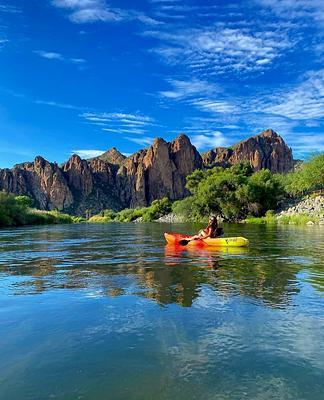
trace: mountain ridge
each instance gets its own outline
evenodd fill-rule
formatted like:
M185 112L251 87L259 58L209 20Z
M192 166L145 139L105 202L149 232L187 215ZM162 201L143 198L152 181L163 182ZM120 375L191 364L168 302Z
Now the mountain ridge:
M11 169L0 169L0 189L20 195L27 195L34 199L36 207L47 210L54 209L80 215L84 215L89 211L98 213L103 209L110 208L118 210L127 207L146 206L156 199L167 197L173 200L182 199L191 193L185 188L186 177L197 169L219 166L226 167L242 161L249 162L254 169L268 168L273 172L287 172L293 168L293 162L292 152L280 135L270 129L243 140L228 148L218 147L202 154L192 145L187 135L181 134L169 143L162 138L156 138L151 146L140 150L127 157L122 154L115 148L109 149L101 155L86 160L75 154L60 166L56 162L52 163L39 156L35 157L34 162L28 162L17 164Z

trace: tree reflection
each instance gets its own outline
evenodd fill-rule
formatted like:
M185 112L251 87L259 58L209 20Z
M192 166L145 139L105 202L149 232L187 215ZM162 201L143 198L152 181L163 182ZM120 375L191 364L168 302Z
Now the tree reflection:
M151 299L161 305L176 304L189 308L200 296L204 296L204 288L207 287L215 292L215 296L240 296L251 301L261 301L270 307L286 307L300 291L299 272L305 269L305 262L295 249L288 250L282 247L262 246L248 249L244 248L199 249L192 247L159 246L152 249L145 244L139 234L132 243L117 241L113 244L96 231L97 237L91 231L88 237L82 232L72 240L68 234L50 231L43 233L33 232L33 240L26 242L26 237L19 246L9 242L0 248L0 273L7 281L1 286L12 294L37 294L56 289L84 290L85 292L98 293L102 296L117 297L125 295L133 295ZM319 256L318 262L307 266L308 275L307 280L317 290L323 290L323 274L318 267L321 260ZM271 243L275 240L275 232L265 231L263 237L264 242ZM300 248L304 258L306 249Z

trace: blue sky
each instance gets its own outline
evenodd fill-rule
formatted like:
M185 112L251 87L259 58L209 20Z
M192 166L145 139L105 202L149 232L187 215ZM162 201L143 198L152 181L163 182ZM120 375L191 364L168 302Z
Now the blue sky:
M51 161L63 162L75 151L85 158L115 146L127 154L149 145L157 135L169 140L184 131L201 152L217 146L226 146L270 127L282 135L293 150L296 159L324 149L324 75L323 56L324 0L249 0L243 1L171 0L113 1L103 0L0 0L0 167L10 167L16 163L32 159L39 154Z

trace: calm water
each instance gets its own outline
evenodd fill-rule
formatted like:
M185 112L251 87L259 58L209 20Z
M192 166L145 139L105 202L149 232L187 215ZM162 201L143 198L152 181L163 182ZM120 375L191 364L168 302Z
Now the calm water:
M251 248L227 251L186 249L179 251L165 246L162 233L171 226L160 224L136 224L82 225L35 227L0 231L0 400L57 399L125 400L168 399L312 399L324 399L324 258L323 227L273 227L229 226L225 228L228 235L241 235L250 239ZM173 225L171 230L194 232L197 226Z

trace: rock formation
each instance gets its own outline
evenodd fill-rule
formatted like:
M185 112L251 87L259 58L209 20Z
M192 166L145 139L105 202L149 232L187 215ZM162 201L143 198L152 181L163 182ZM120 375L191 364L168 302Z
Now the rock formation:
M103 161L107 162L114 165L119 165L123 163L126 158L126 156L121 153L114 147L113 147L99 156L94 158L95 159L99 159Z
M294 163L291 150L277 133L270 129L268 129L260 134L249 138L240 142L229 148L220 147L202 154L205 166L228 166L240 162L245 161L250 163L254 170L258 170L265 168L275 173L283 173L287 172L293 168Z
M254 169L268 168L273 172L288 172L293 166L292 150L287 146L282 138L272 130L267 130L261 134L242 141L230 148L217 148L201 155L191 143L188 137L182 134L170 143L160 138L154 140L153 145L146 149L141 150L126 158L117 149L113 148L99 156L88 160L83 160L77 155L71 156L69 160L61 166L49 162L38 156L34 161L17 165L13 169L0 169L0 190L27 195L34 199L36 206L42 209L56 209L84 216L87 210L95 213L107 208L117 209L150 205L152 201L166 196L172 200L181 199L189 194L185 186L186 176L190 174L196 169L215 166L228 166L243 161L250 162Z
M187 136L181 134L178 138L169 143L160 138L155 139L154 144L147 149L139 151L128 158L119 169L117 175L118 183L122 201L132 207L150 204L153 200L166 197L172 200L184 198L189 193L185 186L185 177L197 169L202 167L202 160L200 155Z
M6 169L0 170L0 189L20 195L27 195L32 198L40 209L57 209L62 210L68 208L73 202L73 196L62 171L56 163L50 163L38 155L34 161L16 165L13 169Z

